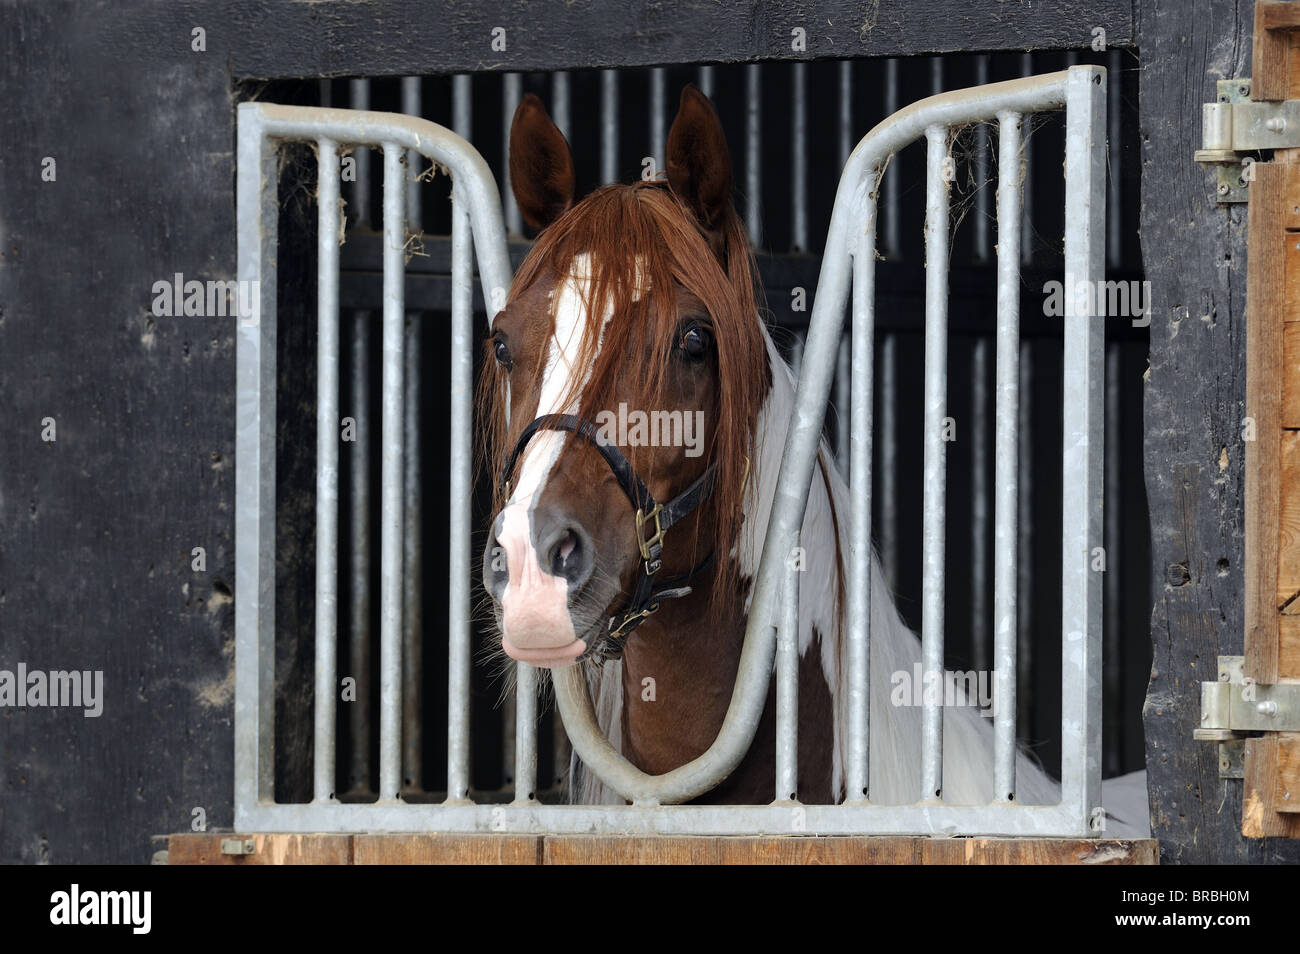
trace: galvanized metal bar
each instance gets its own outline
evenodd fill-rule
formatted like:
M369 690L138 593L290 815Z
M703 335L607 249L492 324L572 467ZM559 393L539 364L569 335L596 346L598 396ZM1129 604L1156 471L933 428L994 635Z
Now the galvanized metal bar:
M315 667L314 710L313 801L327 802L335 796L335 754L337 682L339 450L339 267L340 166L338 143L324 136L317 141L318 163L318 202L316 492Z
M1032 264L1034 256L1033 171L1032 155L1034 146L1031 137L1027 135L1031 130L1025 129L1022 136L1022 147L1024 162L1021 185L1022 203L1022 231L1021 248L1022 264L1027 266ZM1021 55L1021 71L1023 76L1027 78L1033 75L1033 54L1026 52Z
M352 157L355 161L355 180L352 191L352 207L357 217L357 222L362 228L369 229L373 224L373 217L370 192L371 181L371 150L361 146L356 148ZM370 110L370 79L354 79L349 81L349 100L351 110Z
M840 61L838 65L839 97L839 160L841 164L847 161L854 145L853 134L853 61L846 59Z
M873 552L872 547L872 452L874 381L874 293L878 172L869 172L861 191L860 208L852 255L852 343L849 472L851 502L847 591L848 595L848 722L846 791L846 803L864 801L869 797L870 681Z
M259 115L240 106L237 136L237 273L241 288L249 288L254 314L240 314L237 329L236 473L235 478L236 622L235 751L235 820L244 831L256 806L274 798L274 744L275 578L276 392L277 266L276 241L279 205L276 187L278 154L266 137Z
M791 347L790 365L797 384L797 380L801 370L806 333L803 329L794 331L794 336Z
M761 151L761 119L762 109L760 64L752 63L744 66L746 87L745 114L745 223L753 245L758 248L763 243L761 213L762 186Z
M423 584L423 542L421 450L421 360L423 325L420 313L407 314L405 324L405 351L403 424L405 444L403 466L403 550L402 727L402 786L404 790L421 790L423 775L422 759L424 714L423 703Z
M991 344L988 337L980 335L973 341L971 366L970 415L971 477L970 488L971 524L970 540L971 636L971 663L978 673L989 672L989 639L991 609L989 597L990 568L988 558L991 518L989 475L989 417L987 413L989 390Z
M404 248L406 238L404 192L405 170L402 147L390 142L383 143L384 173L383 325L381 498L380 567L380 800L393 799L400 795L401 769L401 681L403 604L404 468L405 455L404 408Z
M404 466L404 510L403 565L402 768L403 790L419 791L422 787L423 713L423 573L421 439L421 371L420 362L423 322L418 311L407 314L405 326L404 429L406 442ZM406 214L408 232L417 233L421 227L420 155L414 148L406 150ZM420 78L406 76L402 81L402 113L417 116L421 113Z
M472 76L467 74L456 74L452 80L453 101L452 106L452 128L456 134L467 141L472 137L472 119L473 115L472 98Z
M837 354L834 399L836 414L836 464L842 476L847 479L849 475L849 452L851 417L850 410L851 385L850 374L851 365L850 336L847 332L842 336Z
M1122 496L1120 450L1121 404L1121 342L1113 341L1106 346L1104 520L1105 524L1104 543L1105 548L1103 654L1104 685L1103 704L1109 701L1111 707L1103 721L1103 770L1106 775L1119 775L1122 770L1124 722L1119 710L1122 688L1122 569L1124 565L1123 529L1120 517Z
M775 802L797 801L798 776L799 592L801 564L793 551L787 556L781 605L782 613L777 636L776 679L776 773Z
M1021 473L1021 401L1019 311L1021 213L1020 208L1020 186L1022 171L1020 145L1021 115L1010 110L999 115L997 341L995 399L995 504L994 585L994 801L1014 800L1017 750L1017 622L1019 481Z
M649 105L650 117L650 154L653 158L655 171L661 171L665 169L667 106L666 79L666 70L662 67L656 67L650 71L650 101Z
M348 674L354 681L355 694L347 709L352 744L349 762L352 795L371 791L371 727L369 699L373 690L371 661L372 559L370 462L371 458L370 369L372 313L367 311L353 312L352 333L351 406L357 439L346 445L351 459L349 503L350 543L349 553L350 609L348 652L349 665Z
M1020 478L1017 512L1016 614L1014 620L1016 631L1015 667L1017 685L1031 686L1036 655L1035 645L1036 599L1034 590L1035 520L1034 510L1037 494L1033 469L1034 390L1037 385L1033 341L1027 339L1020 342L1018 421L1018 451L1017 456ZM1031 693L1023 693L1015 697L1017 726L1028 734L1034 730Z
M912 104L882 122L863 139L850 158L838 190L822 264L796 400L751 603L746 636L730 705L719 734L708 750L693 761L661 776L648 776L615 752L597 725L583 677L577 666L553 672L557 700L576 753L609 788L641 807L688 800L711 788L738 765L753 737L767 695L775 654L775 630L783 576L783 561L802 522L833 377L835 359L849 290L851 234L857 228L861 205L859 192L870 171L878 171L886 159L933 127L988 120L1005 110L1024 112L1060 107L1064 102L1067 74L1057 73L943 94ZM949 806L927 805L934 817L976 817L940 811ZM1097 68L1079 66L1076 70L1091 75Z
M505 220L508 231L512 234L521 235L523 231L522 217L509 182L510 127L516 110L522 97L522 77L520 73L508 72L503 75L503 149L502 160L503 194L505 198Z
M655 804L585 806L543 804L535 801L526 805L409 803L351 804L255 804L247 814L245 831L314 832L408 832L412 831L626 835L633 834L752 835L756 832L814 835L871 835L904 832L949 837L957 833L977 833L988 836L1018 836L1059 835L1072 821L1060 806L1010 805L874 805L860 809L834 805L805 805L794 813L788 805L681 805L667 812Z
M406 185L406 202L407 228L413 233L421 231L422 226L420 182L417 175L420 171L419 152L414 149L407 149L407 163L408 173ZM422 111L421 82L420 77L403 77L401 83L401 110L404 114L419 117Z
M516 663L517 689L516 698L515 751L515 805L526 805L536 800L537 748L537 691L538 677L536 669L524 663Z
M946 501L946 426L948 251L948 185L944 177L944 166L948 153L948 127L936 122L926 128L927 150L925 237L926 254L926 318L924 375L923 482L922 671L925 678L942 680L944 671L944 620ZM927 694L923 704L920 800L942 798L943 693Z
M609 184L618 180L619 170L618 148L619 138L619 74L614 70L604 70L601 74L601 184Z
M973 256L978 263L987 263L992 257L991 246L992 218L990 210L989 168L990 164L989 125L982 122L974 127L975 205L973 240ZM990 58L988 54L981 54L975 57L975 83L980 86L989 82Z
M1071 68L1067 85L1065 182L1066 186L1065 285L1067 290L1063 357L1062 562L1062 804L1073 809L1084 833L1100 804L1101 726L1102 574L1092 569L1093 549L1102 543L1104 408L1104 324L1097 292L1104 278L1105 203L1097 198L1104 194L1106 167L1106 77L1103 69ZM1077 295L1079 289L1088 289L1088 296Z
M902 223L900 205L900 174L883 176L884 215L881 242L885 257L896 262L902 255L901 231ZM887 118L898 111L900 103L900 59L889 58L884 61L884 113Z
M471 582L472 495L473 293L473 241L469 208L453 195L451 223L452 239L451 283L452 288L450 378L451 382L451 417L448 436L450 464L448 509L449 551L448 624L448 728L447 799L450 804L466 799L470 782Z
M1115 79L1116 90L1108 95L1108 145L1109 149L1107 229L1107 263L1110 268L1115 269L1122 267L1123 247L1123 233L1122 158L1123 154L1122 99L1122 52L1118 49L1111 49L1108 59L1109 78Z
M700 90L707 96L712 98L714 91L715 67L711 65L703 65L698 68L697 79L697 83Z
M795 62L791 64L791 139L792 161L791 179L792 223L791 245L794 252L805 252L809 247L808 198L808 140L807 63Z
M571 118L571 93L570 74L564 70L552 74L552 114L553 120L563 135L570 139L572 133Z
M877 532L882 564L891 585L897 586L899 578L899 540L897 515L899 506L898 470L899 464L897 405L895 396L899 395L898 366L899 336L895 333L886 333L881 336L881 393L890 397L881 401L881 411L878 431L880 442L880 479L881 521Z

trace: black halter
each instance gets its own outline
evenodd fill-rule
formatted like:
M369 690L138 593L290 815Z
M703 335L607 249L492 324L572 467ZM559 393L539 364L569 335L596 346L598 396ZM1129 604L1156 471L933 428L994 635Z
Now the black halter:
M503 466L501 478L507 500L510 494L511 479L518 457L538 430L545 429L569 431L587 440L600 453L634 507L638 542L642 563L632 596L626 609L610 617L606 633L590 645L580 658L612 659L621 656L627 639L635 628L658 609L661 600L684 597L692 592L689 582L710 568L715 560L713 552L688 573L654 587L653 578L660 568L663 539L670 528L697 508L711 492L717 464L713 464L683 492L664 505L658 504L624 455L611 443L603 441L594 425L573 415L554 414L538 417L525 428Z

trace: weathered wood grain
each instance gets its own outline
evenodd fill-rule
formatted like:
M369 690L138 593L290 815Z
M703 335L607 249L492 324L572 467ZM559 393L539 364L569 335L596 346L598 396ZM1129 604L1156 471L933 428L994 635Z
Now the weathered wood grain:
M542 863L542 836L506 834L462 835L443 833L415 833L411 834L358 834L353 837L355 865L412 864L533 865Z
M1246 744L1243 812L1241 818L1242 832L1245 837L1252 839L1300 838L1300 814L1283 813L1276 810L1275 804L1287 789L1279 789L1279 779L1277 771L1279 735L1270 734L1262 737L1247 739ZM1264 841L1259 844L1276 857L1283 855L1291 857L1295 842Z
M168 839L168 865L238 866L299 865L345 865L353 863L353 837L345 834L285 834L281 833L242 835L228 833L187 833L171 835ZM222 854L221 841L234 838L254 840L255 850L249 854Z
M773 59L908 55L949 51L1081 49L1093 42L1093 27L1102 26L1110 47L1132 46L1134 22L1131 0L1056 0L1050 3L998 0L929 0L920 16L914 0L811 0L741 4L699 0L634 0L617 3L577 0L538 7L500 0L430 5L426 0L371 0L365 3L265 3L258 0L208 0L198 12L167 4L125 4L113 15L103 14L105 38L133 51L147 38L157 62L188 63L190 28L200 24L208 30L208 56L229 63L235 77L292 78L304 76L419 75L473 71L524 71ZM806 52L794 51L792 30L806 31ZM493 43L495 28L504 42Z

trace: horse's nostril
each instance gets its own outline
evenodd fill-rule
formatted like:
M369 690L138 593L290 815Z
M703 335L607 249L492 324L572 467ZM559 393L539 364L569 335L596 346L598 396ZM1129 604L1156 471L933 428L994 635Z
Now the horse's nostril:
M593 559L590 545L584 533L576 526L569 526L559 532L551 541L545 552L545 564L550 574L564 579L573 586L579 586L586 582L591 573Z
M566 530L554 544L551 553L551 573L556 576L568 576L570 569L575 567L582 556L582 548L580 540L572 530Z

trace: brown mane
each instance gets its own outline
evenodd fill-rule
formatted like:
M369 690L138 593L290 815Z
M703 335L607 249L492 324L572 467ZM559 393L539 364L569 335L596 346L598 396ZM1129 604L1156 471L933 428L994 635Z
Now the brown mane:
M565 395L563 404L577 399L581 415L590 420L595 413L633 395L641 408L664 408L662 383L676 342L677 306L674 294L654 293L679 284L702 301L711 320L718 374L717 419L713 443L703 451L700 469L715 461L718 466L715 487L705 506L711 539L694 541L695 560L714 549L719 557L712 604L736 585L737 562L728 558L742 527L746 472L755 480L754 433L761 405L770 385L770 370L762 332L754 259L742 224L731 207L712 230L713 243L727 260L725 270L689 208L659 179L611 186L595 191L543 231L516 273L508 304L539 280L569 275L577 255L590 252L593 269L586 302L588 321L595 325L612 301L614 316L605 327L599 355L583 354L579 361L592 370L581 395ZM478 411L488 472L493 474L506 453L505 374L489 357L479 383ZM654 477L649 460L628 454L647 479ZM637 268L651 292L637 298ZM496 486L493 499L498 510L504 503ZM587 334L589 352L599 336Z

